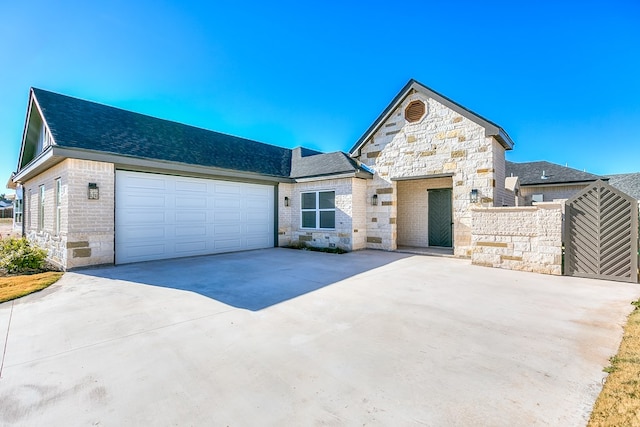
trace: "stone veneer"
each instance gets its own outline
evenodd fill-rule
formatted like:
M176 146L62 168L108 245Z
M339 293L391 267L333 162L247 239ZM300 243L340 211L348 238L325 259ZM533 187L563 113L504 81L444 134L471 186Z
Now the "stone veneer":
M412 178L439 177L446 176L451 178L453 197L453 242L456 256L471 256L471 206L502 206L504 199L504 148L492 137L486 137L484 128L440 103L419 92L412 92L407 97L361 148L358 159L376 172L373 180L369 181L367 188L367 201L376 193L380 202L367 213L367 247L377 249L396 250L398 241L398 197L397 180ZM426 105L426 112L421 120L411 123L405 120L404 111L408 104L416 100L422 100ZM479 191L479 202L475 205L470 204L469 195L473 188Z
M544 203L533 207L481 208L472 208L472 241L473 249L471 258L473 264L478 265L556 275L562 275L562 204Z
M67 159L24 183L25 213L25 233L27 238L47 250L49 260L63 269L101 264L114 263L114 164L74 159ZM58 178L61 182L60 213L60 231L56 232L55 182ZM39 228L39 189L42 184L45 188L44 219L44 226ZM100 195L99 200L88 200L88 186L89 182L98 184Z
M357 178L338 178L340 179L314 180L292 184L281 183L278 187L278 245L283 246L302 243L317 247L336 247L346 250L352 250L363 249L366 245L366 209L365 205L366 185L366 180ZM335 223L336 227L332 230L306 229L301 228L301 193L309 191L325 191L335 191L336 215ZM286 196L289 200L289 207L285 206L284 201Z

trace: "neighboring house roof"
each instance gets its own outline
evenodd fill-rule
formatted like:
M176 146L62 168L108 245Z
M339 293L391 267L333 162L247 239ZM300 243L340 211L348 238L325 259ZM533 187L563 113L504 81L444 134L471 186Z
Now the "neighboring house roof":
M57 146L111 153L121 155L237 170L277 176L289 176L291 164L290 150L284 148L178 123L34 88L35 97Z
M506 177L515 176L519 177L520 186L535 185L566 184L588 182L592 182L601 179L606 180L606 178L593 174L568 167L544 161L518 163L506 161Z
M625 174L616 174L608 176L609 180L609 184L615 188L631 196L637 200L640 200L640 173L629 173Z
M345 173L372 174L364 168L361 168L359 163L352 159L344 152L322 153L299 148L294 150L292 158L291 178L314 177L328 175L337 175Z
M352 156L355 156L357 152L361 147L379 128L385 121L397 108L408 95L414 90L424 93L435 100L470 120L485 128L485 135L495 137L505 149L510 150L514 147L514 143L505 131L498 125L424 85L411 78L403 88L394 98L386 108L349 151Z

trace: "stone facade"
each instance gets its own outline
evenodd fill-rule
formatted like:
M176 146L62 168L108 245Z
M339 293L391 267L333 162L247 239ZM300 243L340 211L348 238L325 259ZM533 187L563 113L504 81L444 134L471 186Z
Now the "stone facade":
M335 179L310 180L293 184L281 183L278 187L278 246L284 246L294 244L304 244L316 247L328 248L333 247L349 250L361 249L365 247L366 234L365 227L365 208L366 181L358 178L341 178ZM313 191L335 191L335 229L328 230L322 229L310 229L302 228L301 213L301 193ZM285 196L289 201L289 206L285 206Z
M504 182L504 147L493 138L485 136L485 128L420 92L414 91L407 96L362 147L357 159L376 172L367 189L367 199L378 193L379 204L367 213L367 247L388 250L396 250L398 242L398 181L413 178L417 179L447 177L451 180L453 203L453 243L456 256L471 256L471 206L502 206L505 197ZM407 121L404 115L405 109L414 101L423 101L427 109L421 119L414 122ZM478 203L473 205L470 200L471 189L478 189ZM403 232L402 240L406 240L405 232L411 225L399 225ZM401 203L413 203L405 198ZM424 241L423 235L414 239Z
M24 193L26 208L25 233L28 238L48 251L50 261L64 269L101 264L114 263L114 165L109 163L72 159L67 159L24 183ZM88 200L88 183L97 183L100 194L99 200ZM44 188L44 205L40 208L40 186ZM60 181L60 198L56 194L56 180ZM41 211L45 215L40 219Z
M547 203L532 207L476 208L472 209L472 263L478 265L556 275L562 275L562 204Z

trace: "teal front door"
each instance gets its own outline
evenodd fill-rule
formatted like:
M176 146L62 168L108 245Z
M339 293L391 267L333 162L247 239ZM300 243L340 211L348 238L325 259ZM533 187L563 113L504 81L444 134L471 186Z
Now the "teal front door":
M429 246L452 247L452 189L434 189L428 191L428 234Z

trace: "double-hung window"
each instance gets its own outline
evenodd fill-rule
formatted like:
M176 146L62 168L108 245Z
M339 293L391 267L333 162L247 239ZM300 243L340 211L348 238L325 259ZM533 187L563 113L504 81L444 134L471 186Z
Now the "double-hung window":
M61 179L59 178L55 180L55 231L56 235L60 235L61 223L61 212L62 204L61 202L62 198L61 194L62 192Z
M315 229L335 229L335 191L316 191L314 192L307 192L301 193L301 227Z
M46 186L42 185L39 188L39 200L38 223L38 229L43 231L45 222L44 218L45 206L45 187Z

